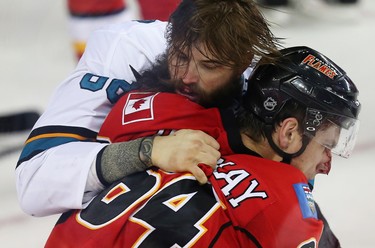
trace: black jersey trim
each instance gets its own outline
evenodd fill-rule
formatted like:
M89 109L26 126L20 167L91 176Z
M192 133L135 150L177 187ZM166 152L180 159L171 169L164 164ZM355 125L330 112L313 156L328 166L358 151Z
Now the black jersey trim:
M62 133L79 135L90 139L92 138L96 138L97 134L97 132L84 128L80 127L64 126L45 126L43 127L37 128L33 130L30 134L28 138L28 140L37 136L42 135L54 133Z
M111 183L108 183L104 178L102 171L102 167L101 163L102 157L105 147L104 148L100 150L101 151L97 154L96 161L96 170L99 181L106 187L111 185Z
M221 226L219 230L209 245L208 248L210 248L214 247L214 246L225 229L231 226L232 226L232 222L230 221Z
M58 220L57 221L55 225L55 226L61 224L62 224L68 220L72 214L75 214L73 213L77 210L70 210L62 214Z
M23 162L28 160L40 153L48 149L64 144L71 142L91 142L96 141L97 133L88 129L79 127L59 126L47 126L38 128L32 131L28 138L22 151L18 162L17 163L16 168Z
M252 241L257 248L262 248L262 245L260 243L250 232L243 228L238 226L234 226L234 229L243 233Z
M229 221L228 222L222 225L217 233L209 245L208 248L213 248L218 240L222 234L224 230L232 226L237 231L239 231L243 233L253 242L256 247L261 248L262 248L261 244L259 242L250 232L243 228L238 226L233 226L233 222Z

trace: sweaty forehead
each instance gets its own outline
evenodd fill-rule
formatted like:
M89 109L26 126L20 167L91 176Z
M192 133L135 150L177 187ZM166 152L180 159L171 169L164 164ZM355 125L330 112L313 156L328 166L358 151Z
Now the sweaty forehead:
M205 44L200 42L201 43L196 43L195 45L191 47L191 52L192 56L196 59L198 58L202 60L213 61L218 61L218 57L217 59L214 54L209 50ZM184 53L188 53L190 51L184 51Z
M207 47L204 43L197 43L190 47L184 47L174 48L174 55L178 55L176 56L182 58L189 60L189 61L193 61L201 63L221 65L225 67L231 68L235 67L236 62L232 61L224 60L220 54L220 52L214 52Z

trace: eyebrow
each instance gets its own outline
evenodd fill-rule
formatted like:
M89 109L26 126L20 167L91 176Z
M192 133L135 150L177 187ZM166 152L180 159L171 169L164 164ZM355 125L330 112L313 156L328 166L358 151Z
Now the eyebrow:
M205 60L201 60L202 63L210 63L219 64L219 61L217 60L212 60L209 59Z
M225 66L223 63L218 60L210 59L206 59L208 60L202 60L199 62L207 64L213 64L218 65Z

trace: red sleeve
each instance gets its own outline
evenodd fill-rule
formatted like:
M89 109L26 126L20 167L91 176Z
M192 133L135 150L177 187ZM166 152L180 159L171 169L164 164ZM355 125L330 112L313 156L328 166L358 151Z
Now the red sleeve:
M85 16L89 16L102 15L114 13L118 12L122 10L126 7L125 0L68 0L67 2L69 11L72 15Z
M181 129L187 129L202 130L218 140L221 146L221 152L225 154L231 152L225 130L222 123L219 111L215 108L206 109L199 105L178 94L166 93L132 92L123 96L116 104L107 117L99 133L99 139L109 139L112 143L136 139L142 137L156 135L168 135L173 131Z
M181 1L182 0L138 0L139 5L140 7L142 18L148 20L153 20L155 19L163 21L168 21L171 14L175 9Z

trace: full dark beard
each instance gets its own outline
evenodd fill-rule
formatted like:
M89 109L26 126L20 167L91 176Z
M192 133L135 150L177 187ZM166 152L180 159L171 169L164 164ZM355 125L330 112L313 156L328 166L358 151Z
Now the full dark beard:
M184 88L185 87L189 87L190 92L189 95L193 96L195 102L207 108L212 107L219 107L224 108L228 107L232 105L235 99L239 99L241 95L242 86L240 77L235 79L233 79L224 86L221 87L212 92L208 93L195 84L187 86L180 80L174 80L172 81L177 91ZM182 92L184 90L180 90Z
M168 65L168 60L166 54L163 54L150 69L143 72L138 78L136 84L142 89L153 91L168 92L175 92L177 91L184 92L183 88L188 87L190 92L187 94L192 96L195 102L205 107L230 107L233 103L235 99L239 99L241 95L242 86L240 78L233 78L226 85L219 88L209 94L197 85L195 84L187 85L180 79L171 80Z
M242 79L238 78L232 80L224 86L219 88L213 92L208 96L207 97L202 99L202 101L201 105L205 107L217 107L224 108L229 107L233 105L234 101L240 99L241 95L242 87L241 80Z

